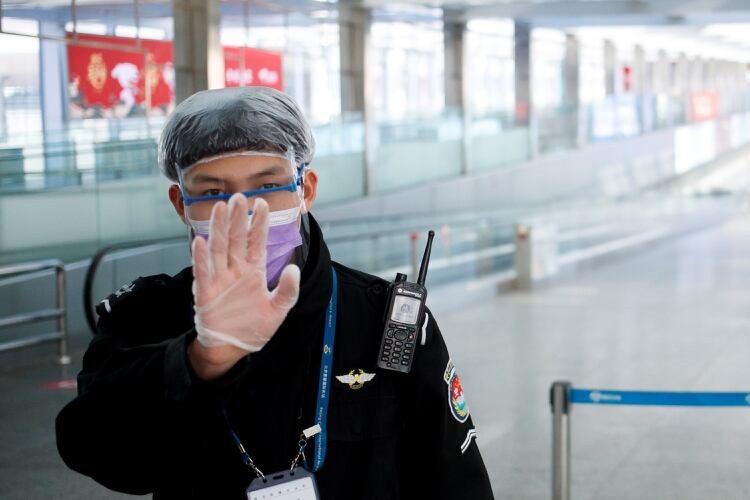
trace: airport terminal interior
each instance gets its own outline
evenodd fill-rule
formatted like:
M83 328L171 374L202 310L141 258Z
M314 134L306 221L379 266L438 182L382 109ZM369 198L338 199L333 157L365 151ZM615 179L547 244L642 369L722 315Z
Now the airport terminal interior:
M430 229L435 232L427 281L427 304L437 320L461 380L495 499L750 500L750 189L750 1L746 0L51 0L1 0L0 15L0 499L111 499L127 497L67 468L56 448L55 417L74 396L83 355L96 330L96 305L114 291L125 294L136 277L177 272L191 265L190 234L166 195L172 182L159 171L159 136L176 106L198 90L261 85L285 92L299 104L312 128L316 153L310 165L320 179L312 213L320 225L333 260L392 282L398 272L415 280Z

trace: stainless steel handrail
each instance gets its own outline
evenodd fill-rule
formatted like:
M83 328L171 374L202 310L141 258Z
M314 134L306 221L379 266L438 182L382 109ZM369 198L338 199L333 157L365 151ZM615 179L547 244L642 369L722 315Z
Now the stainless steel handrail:
M179 242L186 242L184 235L179 237L170 237L153 240L124 242L108 246L103 248L96 253L89 264L84 281L83 302L85 318L92 334L97 334L95 305L93 302L93 288L97 271L100 265L104 260L108 260L113 253L137 250L142 250L151 247L151 250L158 250L173 246Z
M591 217L592 213L598 213L593 203L586 204L586 211L577 205L565 206L569 209L579 209L585 217L574 217L584 225L584 230L558 220L562 215L559 210L551 216L542 214L529 218L518 217L515 221L529 219L533 227L535 220L549 220L562 231L555 235L556 243L568 243L582 238L607 237L605 241L600 240L589 242L585 249L564 250L556 256L557 264L561 267L629 248L646 241L654 241L664 237L686 231L684 225L676 225L669 221L656 225L646 224L641 219L636 227L629 228L615 215L632 204L621 200L614 203L600 203L608 209L618 209L617 213L604 212L600 215L607 216L604 223L601 217ZM92 301L92 290L99 264L103 261L118 258L117 253L156 251L185 241L183 237L170 237L153 240L122 243L101 249L94 257L89 266L84 285L84 309L87 321L92 333L96 333L96 320L95 305ZM395 273L411 270L412 276L417 274L417 258L421 253L419 235L429 227L431 221L421 221L412 226L352 235L325 236L328 245L360 240L402 236L408 242L411 256L410 262L367 271L386 278ZM435 258L430 267L434 270L491 258L513 256L519 251L513 239L515 229L508 234L509 239L499 241L487 246ZM493 231L513 225L509 219L484 217L479 225L473 229L477 231ZM497 279L508 281L518 281L518 273L511 263L511 269L501 271L485 277L490 281ZM462 220L453 220L447 225L462 230L471 230L470 224ZM680 204L678 212L672 210L667 214L673 217L687 215ZM644 200L638 200L638 208L644 210ZM653 214L647 214L647 222L653 218Z
M33 323L46 320L57 319L57 330L53 332L35 335L10 341L0 342L0 352L14 350L49 342L58 342L58 361L62 366L70 363L71 359L67 351L67 330L65 301L65 269L62 261L55 259L23 263L0 267L0 276L5 276L30 273L51 269L55 270L56 290L56 307L52 309L41 309L4 317L0 317L0 328Z

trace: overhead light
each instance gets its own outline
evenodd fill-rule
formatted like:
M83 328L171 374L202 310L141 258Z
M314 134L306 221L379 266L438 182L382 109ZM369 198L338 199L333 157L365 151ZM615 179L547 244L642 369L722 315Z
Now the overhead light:
M107 35L107 26L101 23L83 22L76 22L75 25L75 30L77 33L99 35ZM72 33L74 26L74 22L70 21L65 24L65 30Z
M750 30L750 23L719 23L715 24L709 24L700 31L701 36L728 37L746 39Z
M333 17L333 13L332 11L324 10L318 10L310 12L309 17L313 18L314 19L327 19ZM320 0L315 0L318 1Z
M514 32L514 24L512 19L502 18L496 19L472 19L467 22L467 30L476 32L500 36L513 36Z
M2 25L1 26L3 31L7 34L20 34L37 36L39 33L39 23L33 19L27 19L7 17L3 16L1 20Z
M115 28L115 35L122 37L135 38L138 32L139 38L161 40L166 37L166 33L164 29L145 27L140 27L137 31L135 26L125 25L117 25Z

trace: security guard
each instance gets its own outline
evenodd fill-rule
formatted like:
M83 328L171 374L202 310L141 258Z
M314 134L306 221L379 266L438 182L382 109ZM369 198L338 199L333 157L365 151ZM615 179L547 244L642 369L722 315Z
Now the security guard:
M258 498L301 488L295 498L350 499L491 499L492 493L461 384L438 327L429 311L409 375L376 369L389 283L331 261L319 225L309 211L316 197L317 175L307 167L315 152L310 128L295 102L282 93L261 86L202 91L179 105L166 125L160 143L160 168L175 184L170 187L170 199L191 233L193 265L174 276L160 275L141 278L115 292L98 305L98 331L84 356L77 397L60 412L56 422L58 449L67 466L114 490L135 494L153 493L154 499L228 499Z

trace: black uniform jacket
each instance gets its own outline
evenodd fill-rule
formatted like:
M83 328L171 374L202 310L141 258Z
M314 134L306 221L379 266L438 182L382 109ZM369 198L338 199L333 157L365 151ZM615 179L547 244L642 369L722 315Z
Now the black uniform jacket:
M331 265L338 276L338 304L331 393L327 424L327 452L322 469L315 474L322 499L492 499L488 476L474 438L474 426L463 405L461 389L439 329L431 316L426 327L426 344L418 348L410 375L376 369L388 285L385 281L332 262L318 226L310 216L310 251L303 270L300 298L272 339L261 351L246 356L222 378L208 383L194 376L185 349L194 338L191 267L172 277L164 274L141 278L111 295L98 306L98 332L86 352L78 379L78 396L61 411L56 420L57 446L66 465L111 489L134 494L153 493L154 499L241 499L254 476L241 459L221 410L225 408L231 425L256 465L266 474L288 469L297 451L300 432L314 423L325 313L332 290ZM307 463L312 464L315 444L311 438L306 450Z

